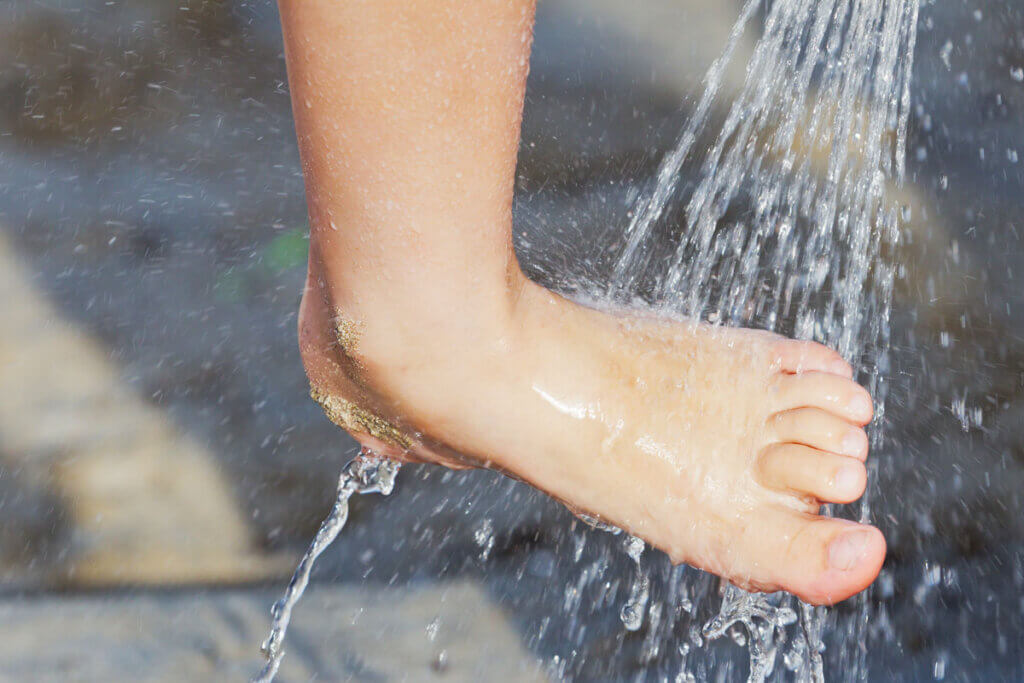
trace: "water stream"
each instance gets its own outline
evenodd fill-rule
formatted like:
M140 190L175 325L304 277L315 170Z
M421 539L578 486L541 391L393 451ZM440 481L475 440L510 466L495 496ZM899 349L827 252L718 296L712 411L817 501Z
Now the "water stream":
M707 73L705 93L674 148L664 158L652 190L634 209L611 285L611 295L627 302L639 292L651 305L711 322L757 327L827 343L852 362L876 399L876 419L870 430L872 447L881 446L884 414L886 354L900 220L909 211L893 205L891 189L903 183L910 82L918 13L917 0L776 0L764 18L764 31L747 68L745 84L717 131L710 123L711 106L734 45L762 4L756 0L746 2L725 52ZM787 640L787 627L799 618L800 628L784 661L800 680L822 680L821 656L824 610L792 606L790 597L749 595L728 586L718 616L704 629L705 638L719 638L735 624L743 624L750 656L750 681L761 681L772 672L777 654ZM655 227L679 192L681 167L695 155L701 163L696 185L684 202L683 230L670 257L649 248ZM867 621L863 595L857 616L842 625L850 642L859 642ZM866 677L863 650L857 655L844 675L854 679ZM870 498L866 494L854 515L863 521L870 517ZM706 148L696 143L713 139Z
M285 653L283 645L293 610L307 588L313 566L317 559L337 537L347 523L350 498L356 494L379 493L387 497L393 490L396 476L400 466L397 462L378 457L365 450L345 466L339 478L336 500L330 513L324 520L308 549L301 559L288 585L284 595L271 609L272 623L270 634L260 648L268 660L262 670L252 679L253 683L270 683L276 675Z
M664 157L652 188L633 210L607 295L621 303L633 304L638 295L650 306L715 323L758 327L826 343L851 360L876 400L876 418L870 433L873 448L882 444L890 313L900 222L906 211L893 203L891 190L902 183L910 99L909 90L918 12L917 0L776 0L765 6L762 0L747 0L724 51L706 75L704 93L674 147ZM824 610L797 603L790 595L755 595L724 585L718 615L679 646L682 664L676 680L691 680L704 643L727 635L750 652L749 680L762 682L780 663L802 681L823 681L823 630L841 629L843 642L860 643L867 624L866 600L840 623ZM255 681L271 681L280 665L283 640L293 608L307 585L312 564L346 524L349 497L357 493L390 492L398 466L364 453L347 466L340 479L336 503L298 567L284 597L273 607L274 627L263 648L269 661ZM691 618L692 604L708 600L715 584L675 573L665 596L652 600L650 578L642 560L643 541L627 536L624 546L636 570L620 612L624 628L635 632L648 619L643 657L650 659L678 620ZM744 87L717 128L712 117L723 74L739 41L763 10L764 27L746 72ZM652 248L654 230L680 200L682 167L698 161L696 183L681 202L683 215L673 254ZM606 560L585 564L577 582L567 588L564 610L579 613L582 592L605 572ZM866 679L865 650L852 647L843 678ZM866 494L855 510L842 511L865 521L870 517L870 497ZM478 540L486 560L494 539L482 531Z

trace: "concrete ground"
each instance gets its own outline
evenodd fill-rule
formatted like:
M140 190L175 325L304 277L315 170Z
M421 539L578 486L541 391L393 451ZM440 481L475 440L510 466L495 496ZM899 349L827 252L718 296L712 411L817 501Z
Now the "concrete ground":
M6 626L0 645L0 680L4 683L43 683L132 681L138 683L215 683L246 680L260 670L263 660L257 648L269 631L269 607L279 595L267 590L202 590L20 598L0 601L0 619ZM277 681L344 681L382 683L388 681L474 683L481 681L522 682L546 680L537 661L523 650L518 635L477 585L464 582L407 588L315 586L295 612Z

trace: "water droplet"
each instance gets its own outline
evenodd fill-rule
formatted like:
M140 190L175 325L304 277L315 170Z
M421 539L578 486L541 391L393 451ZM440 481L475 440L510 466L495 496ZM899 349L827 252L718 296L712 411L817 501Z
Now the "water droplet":
M643 622L643 606L638 602L630 601L623 605L620 612L620 618L625 628L630 631L635 631L639 630Z
M435 640L438 634L440 626L440 617L435 617L426 627L425 629L428 640L432 642Z
M947 70L951 69L951 65L950 58L953 50L953 46L952 42L947 40L943 46L940 51L940 57Z
M493 522L488 518L483 518L474 531L474 539L477 545L481 548L480 559L485 562L488 560L495 544Z

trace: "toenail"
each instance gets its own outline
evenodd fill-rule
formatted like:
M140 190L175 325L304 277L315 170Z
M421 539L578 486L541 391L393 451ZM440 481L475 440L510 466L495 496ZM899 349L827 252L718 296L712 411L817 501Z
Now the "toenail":
M858 564L865 553L870 539L871 533L867 531L857 531L841 535L832 541L829 548L829 563L833 568L845 571L851 570Z
M863 445L863 438L862 434L859 430L855 431L851 430L844 438L842 444L842 453L851 456L858 456L861 454Z
M841 360L837 360L832 363L831 368L833 373L845 376L850 374L850 366L846 362Z
M870 399L861 394L856 394L849 404L852 410L859 414L869 414L872 410L873 407Z
M851 491L858 486L860 479L860 475L859 468L851 465L841 467L835 475L833 481L833 488L838 491L842 492Z

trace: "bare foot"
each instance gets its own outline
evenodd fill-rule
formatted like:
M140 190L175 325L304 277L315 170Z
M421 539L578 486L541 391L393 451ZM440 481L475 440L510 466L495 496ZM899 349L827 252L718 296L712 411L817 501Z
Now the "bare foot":
M461 467L490 466L529 482L572 507L627 530L666 552L674 562L697 566L754 591L788 590L808 602L831 605L869 586L879 571L885 554L885 540L876 528L818 516L819 504L852 502L863 494L868 441L862 428L872 417L871 397L851 379L851 369L838 355L822 346L755 331L718 328L633 314L608 314L577 305L526 281L516 285L507 311L487 317L487 324L466 326L462 312L452 312L450 321L410 339L382 324L347 319L326 302L336 300L320 278L310 278L300 317L300 342L313 393L330 417L370 448L391 457Z

